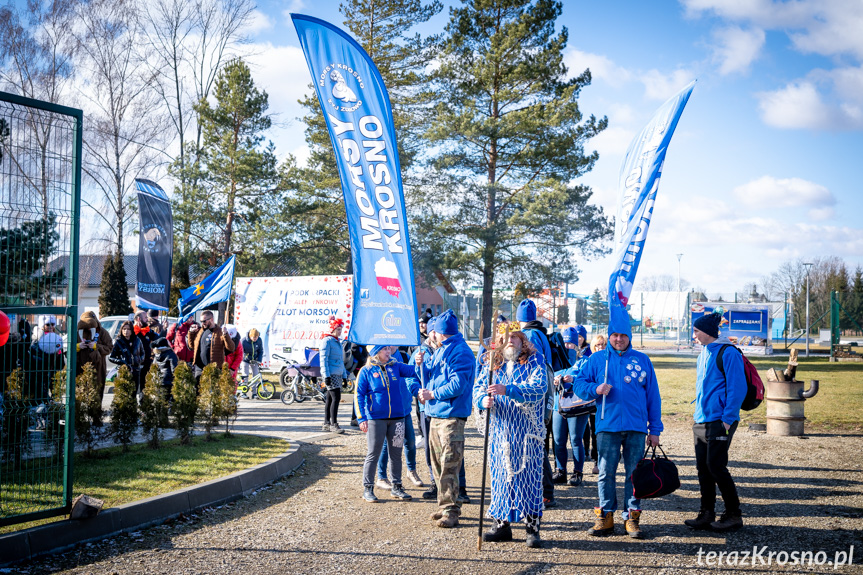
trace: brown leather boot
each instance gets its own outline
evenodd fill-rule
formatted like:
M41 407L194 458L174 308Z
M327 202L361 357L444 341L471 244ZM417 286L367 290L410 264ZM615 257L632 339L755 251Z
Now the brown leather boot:
M588 530L588 534L594 536L605 536L613 534L614 530L613 511L605 512L600 508L594 508L594 512L596 516L596 520L594 526Z
M443 517L443 513L440 511L436 511L430 515L430 519L433 521L437 521L439 520Z
M640 510L629 510L629 517L625 523L626 533L632 538L641 539L643 536L639 523L641 512Z
M443 528L453 528L459 525L459 518L458 514L450 512L444 515L437 521L436 526Z

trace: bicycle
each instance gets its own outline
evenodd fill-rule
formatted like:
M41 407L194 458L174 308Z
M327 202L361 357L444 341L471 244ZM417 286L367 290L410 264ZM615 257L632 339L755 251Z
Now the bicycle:
M258 362L253 361L249 363L254 367L258 367L257 373L249 379L248 376L243 376L238 383L237 387L236 398L254 399L271 400L275 392L275 384L264 380Z

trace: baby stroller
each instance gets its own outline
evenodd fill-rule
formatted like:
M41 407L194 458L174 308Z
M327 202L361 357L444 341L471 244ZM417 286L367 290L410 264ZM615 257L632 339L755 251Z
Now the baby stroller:
M301 402L308 398L312 398L321 401L325 400L326 388L321 378L319 348L306 348L304 350L305 361L301 364L294 363L285 365L280 374L280 382L283 390L281 399L284 404L291 405L294 401ZM274 354L274 359L285 361L285 359Z

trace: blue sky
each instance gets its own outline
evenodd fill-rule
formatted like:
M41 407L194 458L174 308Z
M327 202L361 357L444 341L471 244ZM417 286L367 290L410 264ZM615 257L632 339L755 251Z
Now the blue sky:
M766 0L565 1L559 24L570 30L566 59L572 75L590 67L594 81L579 98L584 115L609 116L609 129L590 144L601 153L597 167L582 180L594 189L594 202L613 215L618 195L618 172L628 143L663 102L692 79L699 80L668 150L656 209L638 276L677 274L677 253L682 253L682 277L712 293L739 290L773 271L786 259L833 255L844 258L852 268L863 264L863 35L863 4L858 0L801 0L782 2ZM310 78L288 13L300 12L342 24L337 1L327 0L260 1L250 32L249 56L257 83L268 92L277 124L269 133L281 158L289 152L302 159L306 153L298 99L306 92ZM572 291L587 293L606 284L612 263L609 258L579 263L582 273ZM441 31L447 20L447 9L420 32Z

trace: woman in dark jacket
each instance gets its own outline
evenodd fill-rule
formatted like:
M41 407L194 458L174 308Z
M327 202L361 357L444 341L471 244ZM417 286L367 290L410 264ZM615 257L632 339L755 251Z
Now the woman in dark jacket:
M178 357L171 347L167 339L162 337L152 343L151 346L154 352L154 362L158 367L161 379L161 383L165 391L166 398L170 401L173 398L171 393L173 384L174 372L178 363Z
M136 384L136 391L140 391L143 387L142 374L142 369L145 357L145 351L139 337L134 334L134 329L132 321L125 321L121 326L113 346L109 359L116 364L127 366Z

